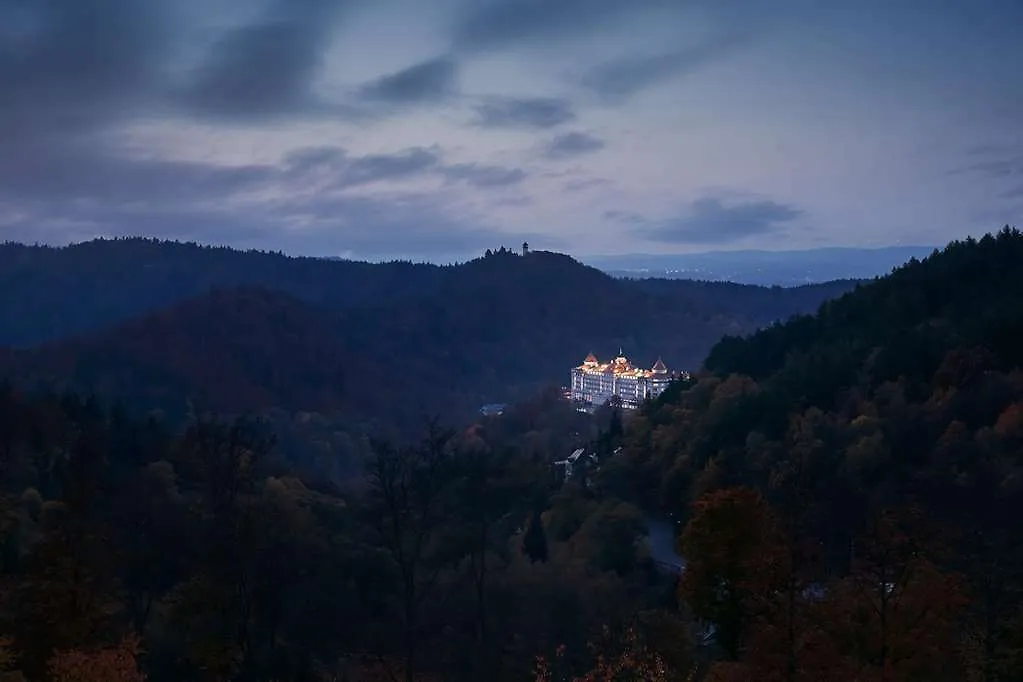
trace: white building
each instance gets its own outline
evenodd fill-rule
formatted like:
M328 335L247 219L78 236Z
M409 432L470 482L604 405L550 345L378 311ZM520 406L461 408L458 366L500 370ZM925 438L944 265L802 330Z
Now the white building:
M674 378L660 357L650 370L635 368L621 352L616 358L607 363L601 363L591 352L581 365L571 370L570 394L573 401L590 406L601 406L616 395L624 408L638 408L645 400L655 398L662 393Z

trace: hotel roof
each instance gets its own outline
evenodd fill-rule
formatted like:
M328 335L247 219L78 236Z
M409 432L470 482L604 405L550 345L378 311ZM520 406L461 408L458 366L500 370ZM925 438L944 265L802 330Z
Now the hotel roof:
M594 354L590 353L586 357L582 365L575 368L587 374L611 374L624 377L643 377L648 378L653 376L667 373L668 369L660 357L651 370L634 367L627 357L621 354L611 361L606 363L600 363Z

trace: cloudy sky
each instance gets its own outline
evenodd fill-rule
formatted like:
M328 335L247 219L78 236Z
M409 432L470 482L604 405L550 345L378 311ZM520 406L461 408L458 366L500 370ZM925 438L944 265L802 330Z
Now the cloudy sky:
M847 245L934 244L1023 222L1023 7L1021 0L174 0L0 0L0 232L5 239L62 244L103 235L143 235L282 250L297 254L448 259L522 241L579 255Z

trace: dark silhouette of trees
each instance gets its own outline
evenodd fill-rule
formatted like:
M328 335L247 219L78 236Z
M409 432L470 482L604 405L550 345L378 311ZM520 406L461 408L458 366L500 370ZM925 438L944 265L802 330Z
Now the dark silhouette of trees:
M548 547L546 535L543 525L543 520L539 511L534 510L525 531L522 543L522 551L529 558L531 562L546 562L548 558Z
M413 682L419 670L421 654L429 625L423 622L426 601L434 595L441 572L450 567L454 558L441 541L440 535L450 531L452 493L455 480L455 465L448 444L452 434L431 423L424 439L414 446L397 447L384 443L376 444L370 466L371 499L370 507L381 543L389 554L398 575L400 594L401 647L399 655L406 682Z

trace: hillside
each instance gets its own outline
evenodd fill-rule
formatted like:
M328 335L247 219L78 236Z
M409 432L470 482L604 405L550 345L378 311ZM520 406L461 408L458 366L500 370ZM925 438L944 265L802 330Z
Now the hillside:
M773 457L784 456L796 418L822 419L849 431L844 435L855 443L859 437L877 436L875 458L856 463L880 475L873 467L899 468L926 464L948 424L959 421L970 434L992 427L1023 390L1019 372L1023 364L1023 285L1014 266L1023 255L1023 235L1009 229L977 241L956 242L923 261L912 261L892 274L823 305L819 312L766 328L746 337L725 337L708 353L705 372L687 389L668 394L635 424L630 445L634 463L650 482L663 481L660 498L681 510L698 491L733 476L745 479L769 474L770 462L755 461L755 451L777 447ZM675 416L680 408L691 409L692 424ZM885 421L894 411L898 428L888 428ZM907 420L915 422L910 430L901 430Z
M552 391L456 432L437 428L405 443L347 440L366 476L343 487L301 479L257 428L201 421L180 432L73 396L24 394L0 386L0 530L6 571L0 577L0 653L33 680L66 660L85 667L125 660L153 680L195 679L212 669L235 679L320 679L309 671L341 671L352 679L580 680L629 675L648 680L873 680L947 682L1020 679L1023 600L1023 484L1023 351L1008 341L1023 318L1021 286L1011 267L1023 254L1023 233L1007 230L994 237L958 243L823 306L819 312L715 345L703 372L623 423L610 409L581 415ZM452 406L489 380L524 381L580 327L607 342L614 317L579 303L581 289L624 316L637 339L660 318L711 335L705 297L665 312L657 281L623 286L556 254L477 260L456 271L471 274L472 290L445 283L419 303L337 312L273 291L245 287L202 295L106 331L8 354L27 374L66 373L116 394L121 388L251 407L316 403L347 414L372 407L394 418L412 403ZM318 441L308 465L330 463L339 429L322 416L298 412L280 437ZM591 482L552 478L550 461L583 446L598 456ZM649 541L668 543L673 529L686 567L681 575L663 570ZM642 539L658 511L683 523L661 522L656 538Z
M95 240L63 248L0 244L0 345L23 347L95 332L215 290L254 287L279 291L323 309L380 311L413 308L423 300L439 300L485 290L517 301L520 306L537 306L557 287L582 310L605 306L601 294L649 289L649 285L637 282L612 283L611 278L566 258L550 261L560 263L532 284L527 280L545 268L524 270L519 258L507 252L450 267L400 262L375 264L359 262L288 257L280 254L140 239ZM835 292L836 285L777 291L743 286L732 307L718 305L719 294L735 287L680 281L659 285L666 304L705 318L738 315L762 323L800 311L810 311ZM730 331L749 331L748 320L740 320ZM658 354L660 349L644 349L641 354ZM531 261L544 261L545 256L535 254ZM529 295L517 288L533 286Z
M535 252L523 257L503 252L455 267L409 266L409 282L431 272L432 284L400 301L343 306L339 297L326 301L329 279L309 278L304 299L287 290L246 287L205 293L103 330L8 353L4 365L27 386L42 381L123 399L138 406L159 406L180 414L185 405L221 413L274 409L342 412L389 425L419 423L428 413L461 422L483 402L524 399L546 385L563 383L569 369L589 350L607 354L623 348L639 362L651 365L658 355L677 368L693 367L722 334L748 332L779 318L814 309L827 296L852 286L848 283L790 290L680 282L628 282L617 280L559 254ZM65 292L67 306L78 298L70 292L95 290L99 285L91 279ZM279 257L228 252L223 258L262 261ZM90 301L95 308L116 309L125 299ZM385 279L398 264L365 267L380 268ZM348 268L346 263L324 263L329 268ZM125 249L123 242L110 242L110 248ZM168 252L190 247L167 245Z
M280 254L138 238L91 241L60 248L7 243L0 246L0 345L23 346L94 332L217 289L256 287L272 289L312 303L339 307L351 305L375 305L429 295L441 280L443 270L437 266L399 262L377 264L290 257Z
M903 610L900 618L921 618L912 631L900 620L879 646L899 646L904 637L933 637L937 650L913 647L900 661L886 662L884 649L848 650L839 639L825 655L869 667L893 665L893 679L903 679L910 667L944 661L945 671L932 670L919 679L967 679L950 654L963 644L946 639L967 629L987 644L976 655L987 671L1016 669L1023 576L1019 560L1023 531L1017 521L1023 502L1019 465L1023 434L1023 282L1017 270L1023 254L1023 233L1007 228L996 235L959 242L824 305L819 313L776 325L745 338L725 338L708 354L706 373L667 395L630 423L623 454L600 472L606 488L691 521L680 541L688 560L698 563L712 561L713 542L702 538L716 505L745 505L749 513L778 529L777 546L755 548L751 556L765 556L776 550L788 553L789 585L832 585L836 598L874 599L876 612L822 611L813 637L831 636L843 618L865 618L864 623L892 617L887 604ZM730 632L730 660L742 659L746 676L767 679L773 663L744 648L745 637L768 636L741 628ZM787 613L859 608L854 603L817 605L804 593L793 596ZM698 577L682 589L699 605ZM877 592L890 578L893 594ZM800 658L806 667L822 663Z
M283 293L252 289L215 292L117 326L108 331L66 341L45 344L30 350L9 351L4 359L7 366L25 381L38 380L88 389L100 395L125 399L143 407L182 409L188 402L204 410L230 413L265 410L276 407L295 410L312 405L328 411L347 408L348 385L366 377L349 375L353 367L365 372L366 362L355 362L341 345L342 334L336 320Z

